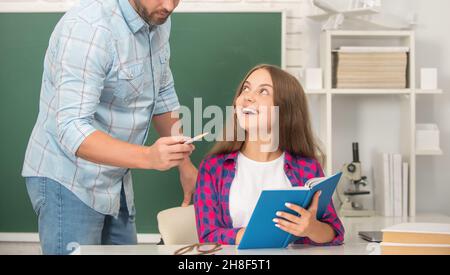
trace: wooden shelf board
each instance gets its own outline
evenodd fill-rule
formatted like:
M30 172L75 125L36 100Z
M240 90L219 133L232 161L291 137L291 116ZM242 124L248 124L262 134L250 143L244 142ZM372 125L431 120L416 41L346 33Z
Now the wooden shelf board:
M436 156L443 155L443 151L440 149L436 150L420 150L416 151L416 155L419 156Z

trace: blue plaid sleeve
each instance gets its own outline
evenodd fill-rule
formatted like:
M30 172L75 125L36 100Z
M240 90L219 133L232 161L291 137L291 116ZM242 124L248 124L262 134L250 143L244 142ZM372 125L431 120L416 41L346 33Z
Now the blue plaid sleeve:
M168 65L163 74L165 79L162 84L156 103L155 111L155 115L159 115L170 112L178 110L180 107L179 101L176 93L172 71Z
M57 45L54 58L55 62L54 74L52 78L56 89L56 132L58 137L58 141L67 152L74 155L85 138L96 130L92 125L93 120L104 84L105 77L113 58L110 50L109 35L108 31L91 25L84 22L73 22L64 27L64 32L68 35L60 35Z

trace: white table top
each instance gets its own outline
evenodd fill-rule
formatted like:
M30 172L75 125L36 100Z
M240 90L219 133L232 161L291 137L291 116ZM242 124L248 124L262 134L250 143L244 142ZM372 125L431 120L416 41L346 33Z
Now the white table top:
M450 223L450 217L446 216L432 215L420 215L422 216L405 218L399 217L346 218L342 218L346 232L344 245L335 247L317 247L298 245L291 246L285 249L240 250L237 250L236 246L222 246L222 250L215 254L219 255L354 255L369 254L373 251L366 249L369 243L363 240L358 237L358 232L363 231L378 231L390 226L406 222ZM142 245L131 246L81 246L71 254L75 255L171 255L180 248L185 247L182 245Z

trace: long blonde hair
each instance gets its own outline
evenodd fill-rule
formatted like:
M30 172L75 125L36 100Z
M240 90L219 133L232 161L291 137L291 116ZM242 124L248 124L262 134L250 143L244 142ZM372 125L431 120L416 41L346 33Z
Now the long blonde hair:
M252 73L258 70L263 69L269 72L272 79L274 92L274 105L279 107L279 149L301 157L312 158L317 160L323 164L325 161L325 156L313 137L313 135L308 107L307 98L301 85L297 79L277 66L263 64L255 67L249 71L238 87L233 102L233 106L236 107L236 101L242 91L245 82ZM233 141L227 141L226 134L230 129L224 128L224 141L218 141L210 151L209 155L229 153L236 151L241 150L245 141L237 141L237 117L235 112L233 116L234 135Z

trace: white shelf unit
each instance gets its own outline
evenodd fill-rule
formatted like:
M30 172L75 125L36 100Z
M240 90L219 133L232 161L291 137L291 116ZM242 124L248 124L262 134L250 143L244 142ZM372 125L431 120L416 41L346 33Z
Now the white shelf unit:
M398 116L400 126L392 136L384 136L384 139L393 139L398 145L397 152L402 154L403 161L409 163L409 216L416 216L416 157L426 155L430 156L443 154L440 152L416 152L415 144L416 126L416 95L431 95L442 94L442 90L421 90L416 88L415 39L415 33L411 31L322 31L321 36L320 63L323 71L324 89L305 91L310 99L320 105L313 114L313 123L320 126L316 130L322 142L326 156L325 171L329 175L341 170L343 163L335 161L338 155L337 151L342 154L346 149L351 156L351 143L338 144L337 140L342 136L341 131L347 131L347 129L333 129L344 124L335 122L335 113L348 110L335 110L334 105L354 99L358 104L365 101L373 101L377 109L377 104L383 105L383 99L387 101ZM332 84L332 51L341 46L393 46L406 47L410 48L408 64L408 87L404 89L333 89ZM363 151L367 144L360 144L360 154L374 154L374 152ZM352 138L350 133L346 139ZM320 113L318 118L314 115ZM381 111L384 106L379 106ZM351 159L346 158L348 163ZM342 146L347 147L342 150Z

